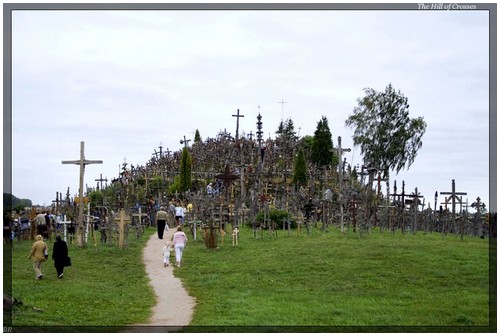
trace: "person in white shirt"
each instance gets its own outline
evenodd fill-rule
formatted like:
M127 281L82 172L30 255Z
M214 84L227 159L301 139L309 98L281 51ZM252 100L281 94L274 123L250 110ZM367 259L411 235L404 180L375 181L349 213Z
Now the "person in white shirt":
M175 208L176 214L175 212L175 217L177 225L182 225L184 222L184 214L185 210L179 202Z
M173 242L175 251L176 264L177 268L181 266L182 257L183 253L184 250L188 240L187 237L183 231L181 226L178 226L176 231L172 237Z

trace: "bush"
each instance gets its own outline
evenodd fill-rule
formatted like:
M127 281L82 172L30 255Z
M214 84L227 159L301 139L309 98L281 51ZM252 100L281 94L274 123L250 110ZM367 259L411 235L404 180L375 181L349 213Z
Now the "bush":
M270 222L274 222L276 226L276 228L283 228L283 219L285 219L289 218L290 214L286 210L278 209L271 209L268 214ZM262 224L264 223L264 211L262 210L257 213L257 214L255 218L255 221ZM294 218L290 218L291 228L295 228L296 226L296 222L292 219ZM252 223L250 223L250 226L252 226ZM287 228L286 226L285 224L285 228Z

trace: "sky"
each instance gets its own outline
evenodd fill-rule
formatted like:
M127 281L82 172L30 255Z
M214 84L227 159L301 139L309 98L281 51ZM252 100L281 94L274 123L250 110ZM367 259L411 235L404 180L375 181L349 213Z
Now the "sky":
M281 120L290 118L300 136L312 135L323 115L327 118L335 147L338 135L342 137L342 147L353 149L346 155L349 165L363 164L359 149L352 145L353 130L344 124L367 87L382 92L389 83L408 98L411 118L423 117L427 125L422 146L412 166L390 177L391 193L396 179L399 193L404 179L407 194L417 189L433 207L435 192L450 192L453 178L456 182L456 192L468 192L464 198L471 204L479 196L490 210L489 200L489 12L484 10L444 11L417 10L412 10L118 10L25 10L12 12L12 194L19 198L27 198L40 205L50 205L58 192L66 193L68 186L73 197L78 192L79 170L77 165L62 165L61 160L79 160L81 140L85 142L85 159L104 162L85 166L85 185L94 188L101 175L109 181L117 176L122 162L144 165L161 146L172 151L180 150L183 136L192 140L197 129L203 139L216 136L222 129L235 135L237 108L244 117L240 119L240 132L255 133L258 113L262 115L264 136L273 138ZM437 201L444 202L444 194Z

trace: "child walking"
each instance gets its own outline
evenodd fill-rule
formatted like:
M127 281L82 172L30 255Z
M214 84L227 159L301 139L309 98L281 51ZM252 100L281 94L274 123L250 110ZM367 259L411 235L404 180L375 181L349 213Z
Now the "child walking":
M167 241L164 246L162 252L163 256L164 266L165 267L169 266L170 256L172 249L170 241Z

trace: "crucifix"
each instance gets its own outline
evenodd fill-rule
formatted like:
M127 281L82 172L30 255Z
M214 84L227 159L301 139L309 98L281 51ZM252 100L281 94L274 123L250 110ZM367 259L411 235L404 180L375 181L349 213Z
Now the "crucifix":
M84 173L85 165L92 164L101 164L104 162L101 160L85 160L84 153L84 143L82 140L80 143L80 159L72 161L62 161L62 164L76 164L80 166L79 196L79 210L77 232L77 245L81 247L86 246L83 238L83 214L84 210L83 197L83 193Z
M229 187L231 186L234 180L238 179L238 176L232 174L230 169L229 164L226 164L224 173L216 175L217 180L218 179L222 179L226 194L226 197L227 199Z
M240 115L240 113L239 109L237 109L237 113L235 116L233 113L232 117L236 117L237 118L236 129L235 141L237 142L238 141L239 129L239 119L240 117L244 117L244 115Z
M180 140L180 144L184 144L184 147L187 148L188 142L192 140L190 139L186 139L186 138L184 135L183 138L185 140Z
M459 197L456 195L467 195L467 193L465 192L456 192L455 189L455 181L456 180L452 179L452 191L450 192L440 192L441 195L451 195L452 207L452 220L454 225L455 223L455 214L456 200L460 201ZM445 202L448 203L448 202L449 201Z
M102 176L102 172L100 175L100 179L95 179L95 181L100 182L100 190L102 190L103 186L102 187L102 182L107 182L107 178L103 179ZM99 188L99 184L98 182L98 186Z

